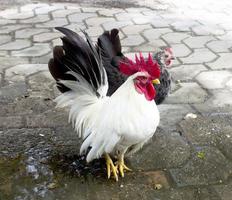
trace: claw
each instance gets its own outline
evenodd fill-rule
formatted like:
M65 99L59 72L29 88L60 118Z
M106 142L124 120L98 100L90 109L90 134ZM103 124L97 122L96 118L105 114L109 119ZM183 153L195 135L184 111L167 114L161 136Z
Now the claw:
M112 160L109 155L110 154L105 154L106 163L107 169L107 174L108 180L111 176L111 172L112 173L114 178L115 178L116 181L118 181L118 177L117 173L118 175L118 170L116 166L114 166L114 164Z
M119 171L119 172L122 178L123 176L124 178L124 171L132 171L130 168L125 165L124 161L124 157L122 156L121 155L116 163L116 166Z

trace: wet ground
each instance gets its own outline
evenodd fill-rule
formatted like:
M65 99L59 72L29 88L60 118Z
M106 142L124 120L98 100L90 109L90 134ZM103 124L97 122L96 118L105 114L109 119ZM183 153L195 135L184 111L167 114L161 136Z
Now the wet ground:
M232 105L232 39L231 18L232 5L230 1L223 0L219 2L199 1L189 2L164 0L160 1L87 1L75 4L58 2L54 3L27 1L0 1L2 5L0 15L0 200L66 199L70 200L79 199L87 200L98 199L117 199L206 200L231 200L232 190ZM59 93L52 78L48 72L47 63L51 55L51 48L60 44L60 34L54 30L54 26L64 26L79 32L80 28L87 31L94 40L104 31L115 27L119 28L124 52L129 56L138 51L149 52L155 51L159 47L172 46L176 59L173 66L170 70L173 80L172 91L167 99L159 108L161 115L161 122L157 131L152 139L142 150L132 157L127 158L126 162L133 171L126 173L126 177L120 179L118 183L113 180L107 180L105 172L105 165L103 160L98 160L86 165L84 157L78 155L81 142L68 123L66 110L56 109L53 100Z

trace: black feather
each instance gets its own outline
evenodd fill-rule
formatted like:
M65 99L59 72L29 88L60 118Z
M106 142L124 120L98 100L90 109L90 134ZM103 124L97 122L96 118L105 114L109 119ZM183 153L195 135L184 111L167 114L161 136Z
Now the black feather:
M60 27L55 28L65 35L65 36L61 38L63 43L63 47L55 47L54 52L53 59L50 60L49 65L49 69L51 73L56 80L62 79L63 80L76 80L73 76L66 73L69 71L73 71L81 75L92 87L96 93L99 87L104 84L106 79L101 59L101 55L98 52L87 34L83 31L86 38L86 41L76 33L68 29ZM61 84L57 86L63 93L69 89Z

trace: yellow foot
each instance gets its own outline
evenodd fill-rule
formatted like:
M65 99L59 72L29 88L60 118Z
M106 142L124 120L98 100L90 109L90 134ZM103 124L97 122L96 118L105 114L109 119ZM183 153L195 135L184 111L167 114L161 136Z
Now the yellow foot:
M131 169L127 167L124 163L124 160L123 159L120 159L116 162L116 166L122 178L123 176L124 178L124 171L133 171Z
M111 172L112 173L114 178L115 178L116 181L118 181L118 174L117 176L118 172L117 167L115 166L112 160L109 155L110 154L105 154L106 163L107 169L107 174L108 180L111 176Z

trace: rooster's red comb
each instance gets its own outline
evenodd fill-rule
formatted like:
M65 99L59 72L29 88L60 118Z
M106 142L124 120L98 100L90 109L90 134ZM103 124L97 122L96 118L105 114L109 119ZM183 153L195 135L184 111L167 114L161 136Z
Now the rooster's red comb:
M122 73L129 76L138 72L141 72L146 71L151 77L155 79L160 77L160 67L156 60L153 60L153 59L150 53L148 54L148 58L146 59L145 60L142 54L143 53L139 53L139 58L136 53L135 56L135 61L130 60L132 59L127 58L126 61L120 62L119 68Z

